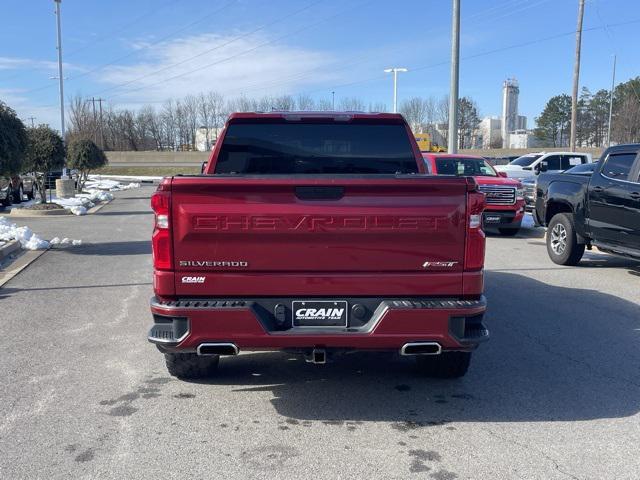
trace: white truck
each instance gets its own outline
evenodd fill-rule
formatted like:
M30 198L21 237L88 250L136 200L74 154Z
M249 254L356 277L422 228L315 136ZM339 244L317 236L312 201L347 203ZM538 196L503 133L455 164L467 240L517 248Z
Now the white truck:
M510 177L520 179L532 178L543 172L553 172L558 173L580 164L592 163L593 159L590 153L569 152L538 152L524 155L512 161L508 164L495 166L495 169L499 172L504 172Z

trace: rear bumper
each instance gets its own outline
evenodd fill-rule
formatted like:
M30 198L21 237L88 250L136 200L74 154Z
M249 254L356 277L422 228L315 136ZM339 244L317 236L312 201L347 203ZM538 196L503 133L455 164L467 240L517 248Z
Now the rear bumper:
M445 350L472 350L490 337L482 319L487 306L484 296L480 300L435 299L431 298L399 299L378 299L370 314L358 324L350 322L347 327L291 327L290 318L279 318L265 306L284 305L292 299L191 299L163 302L153 298L151 302L154 323L147 340L160 346L164 351L196 352L200 345L206 343L231 343L241 350L273 350L319 348L329 348L363 350L400 350L405 344L413 342L436 342ZM360 299L365 304L373 299Z

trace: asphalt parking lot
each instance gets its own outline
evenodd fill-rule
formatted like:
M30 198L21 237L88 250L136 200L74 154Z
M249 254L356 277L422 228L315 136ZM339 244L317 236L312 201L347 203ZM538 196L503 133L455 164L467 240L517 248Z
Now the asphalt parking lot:
M29 219L29 226L43 237L66 236L83 240L83 246L51 249L0 290L3 333L0 337L3 373L0 377L0 479L61 478L307 478L544 479L638 479L640 465L640 263L589 252L580 267L559 267L548 260L541 231L529 228L514 238L490 236L487 243L486 283L492 339L475 353L470 371L464 379L444 381L422 378L412 367L412 360L388 355L354 354L319 367L281 353L257 353L222 359L219 375L206 382L182 382L167 375L161 355L145 339L150 320L148 301L152 293L150 248L151 214L148 206L151 186L119 193L116 200L93 216Z

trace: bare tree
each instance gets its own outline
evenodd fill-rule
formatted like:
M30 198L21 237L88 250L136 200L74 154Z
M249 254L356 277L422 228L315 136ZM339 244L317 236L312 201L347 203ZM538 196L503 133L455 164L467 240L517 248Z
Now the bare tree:
M400 112L408 122L411 128L414 133L422 133L424 125L426 121L427 109L426 101L420 97L413 97L402 102L400 106Z
M340 100L340 109L344 111L364 111L366 108L365 104L360 98L356 97L345 97Z
M449 96L447 95L436 101L435 106L435 121L438 125L440 127L439 130L442 134L445 144L448 144L448 130L447 126L449 122Z
M295 110L295 104L296 106L295 99L290 95L282 95L273 99L273 109L281 111L291 111Z
M377 102L372 104L370 102L368 111L371 112L377 112L381 113L383 112L387 112L387 107L385 103L381 102Z
M300 93L297 98L297 109L301 111L310 111L315 109L315 103L312 97L308 94Z
M329 111L333 110L332 101L328 99L321 99L317 101L316 107L318 111Z
M161 123L163 128L164 138L164 143L167 149L176 150L176 142L178 134L176 119L176 107L174 101L171 99L164 104L161 116Z
M198 127L198 101L196 97L192 95L187 95L183 101L183 105L186 125L188 132L187 143L192 150L196 150L196 131Z

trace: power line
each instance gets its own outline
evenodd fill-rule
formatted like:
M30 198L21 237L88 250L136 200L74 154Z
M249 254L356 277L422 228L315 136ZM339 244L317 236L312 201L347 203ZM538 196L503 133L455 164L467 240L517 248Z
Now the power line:
M268 27L278 23L284 20L292 17L324 1L325 0L317 0L283 17L280 17L249 32L238 36L228 41L214 47L201 52L184 60L169 65L118 85L113 86L102 90L98 92L100 94L121 88L161 72L183 64L201 56L224 47L239 40L243 39ZM208 67L207 66L186 72L177 76L162 80L156 83L131 90L134 91L163 83L168 80L182 76ZM208 66L214 65L215 63ZM253 49L246 51L247 52Z
M142 51L158 44L200 23L225 10L230 6L239 1L237 0L231 0L220 8L217 9L202 17L195 21L191 22L176 30L152 42L145 44L144 48L140 50L130 52L114 59L106 63L97 66L79 74L71 77L67 80L76 80L84 77L101 70L116 63L136 55ZM25 91L24 94L33 93L51 88L54 85L45 85L29 90Z
M148 10L143 14L135 18L135 19L121 27L111 32L94 39L82 45L78 48L66 54L67 58L85 50L91 46L113 37L113 36L125 31L130 27L136 25L136 24L172 4L176 4L176 0L170 0L160 5Z

